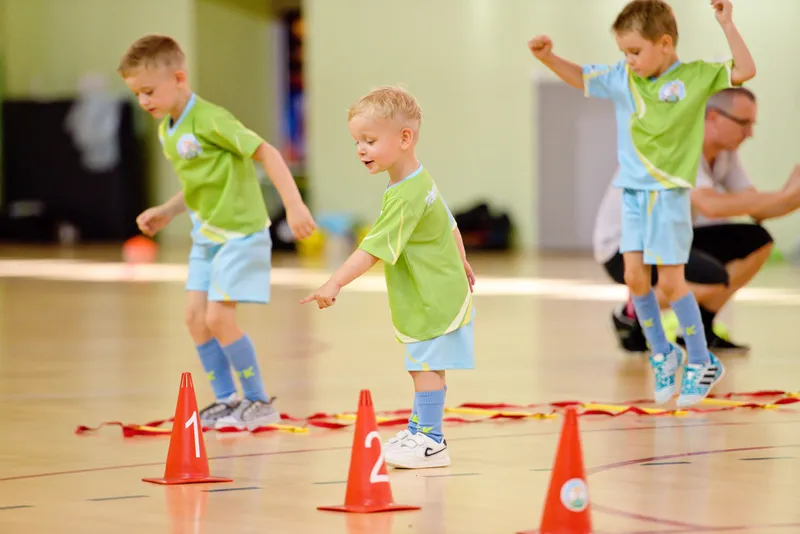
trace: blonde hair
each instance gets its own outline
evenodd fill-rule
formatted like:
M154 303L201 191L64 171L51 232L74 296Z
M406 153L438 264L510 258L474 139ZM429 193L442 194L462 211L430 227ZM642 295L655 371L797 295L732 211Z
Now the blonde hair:
M422 120L421 108L415 98L403 88L394 86L384 86L374 89L356 101L348 110L348 122L357 116L367 116L371 118L378 118L396 120L416 131L420 128Z
M678 37L677 23L672 8L664 0L633 0L624 7L617 17L612 26L612 30L617 34L629 31L636 31L645 39L654 43L664 35L670 36L674 45L677 45Z
M123 76L138 68L167 67L177 69L185 68L185 56L180 46L173 38L163 35L151 34L140 38L131 45L122 57L117 70Z

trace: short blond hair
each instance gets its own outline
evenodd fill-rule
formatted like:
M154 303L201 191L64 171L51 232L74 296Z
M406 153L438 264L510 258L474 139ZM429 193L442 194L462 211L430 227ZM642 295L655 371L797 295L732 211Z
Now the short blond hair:
M356 101L348 110L348 122L357 116L367 116L371 118L378 118L395 120L415 130L419 130L422 120L421 108L415 98L403 88L395 86L384 86L374 89Z
M633 0L627 4L619 14L612 26L612 30L617 34L629 31L636 31L645 39L654 43L664 35L670 36L674 45L677 45L678 37L677 23L671 6L662 0Z
M185 55L177 41L169 36L154 34L141 37L131 45L122 57L117 70L123 76L139 68L166 67L177 69L185 69Z

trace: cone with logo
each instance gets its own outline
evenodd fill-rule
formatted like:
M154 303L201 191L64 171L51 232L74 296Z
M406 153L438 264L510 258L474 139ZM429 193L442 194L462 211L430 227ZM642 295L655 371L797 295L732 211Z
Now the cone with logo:
M521 532L517 534L592 534L588 488L585 477L577 413L574 407L568 407L565 416L544 510L539 530Z
M143 478L142 481L165 485L222 482L233 482L230 478L211 476L204 442L202 425L199 416L191 374L185 371L182 375L178 399L175 413L164 475L162 478Z
M344 505L320 506L318 510L358 513L368 513L409 510L417 510L421 507L394 503L387 470L383 457L381 438L377 429L377 423L371 396L369 390L361 390L360 395L345 498Z

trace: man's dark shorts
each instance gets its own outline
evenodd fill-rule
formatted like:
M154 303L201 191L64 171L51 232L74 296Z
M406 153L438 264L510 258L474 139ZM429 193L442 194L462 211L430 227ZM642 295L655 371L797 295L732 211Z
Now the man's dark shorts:
M687 282L703 285L728 285L729 281L725 265L732 261L744 258L773 241L768 231L760 225L744 223L733 223L695 227L690 255L685 268L685 274ZM624 265L622 255L618 252L603 265L610 277L619 284L624 284ZM652 285L656 285L658 280L657 269L652 268Z

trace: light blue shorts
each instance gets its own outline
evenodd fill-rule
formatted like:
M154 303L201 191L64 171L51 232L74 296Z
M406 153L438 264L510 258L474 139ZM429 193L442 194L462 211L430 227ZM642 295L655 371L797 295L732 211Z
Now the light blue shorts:
M225 244L193 245L189 257L189 266L186 290L207 292L209 301L230 301L235 302L268 303L270 299L270 284L272 243L269 229L240 238L230 239Z
M406 371L435 371L455 369L474 369L475 365L474 358L474 328L475 308L473 307L470 323L456 330L442 336L423 341L406 344Z
M624 189L622 195L622 218L620 252L642 252L645 265L679 265L688 263L693 237L693 231L690 196L691 190L687 188L651 191Z

